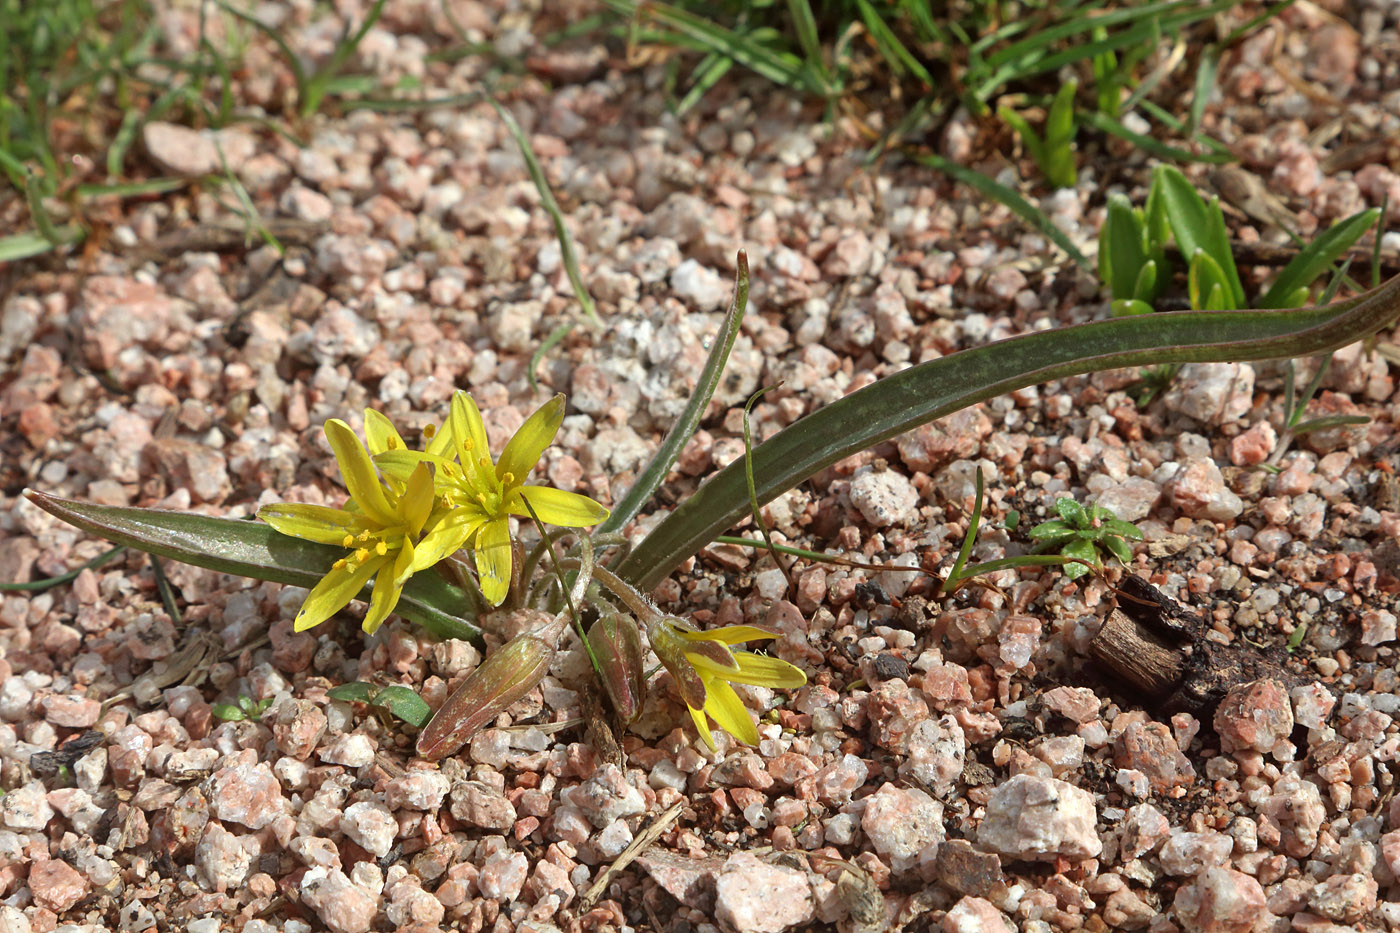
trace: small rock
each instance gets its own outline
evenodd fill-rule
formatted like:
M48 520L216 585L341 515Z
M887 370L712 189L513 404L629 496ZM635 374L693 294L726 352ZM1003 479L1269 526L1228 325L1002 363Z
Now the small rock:
M707 312L718 310L727 303L729 296L729 286L718 273L694 259L687 259L672 271L670 279L672 291L680 298L687 301L698 311Z
M49 805L46 798L46 789L41 781L35 780L7 792L0 799L0 825L17 832L42 831L54 816L54 810Z
M197 874L208 890L218 893L237 889L242 886L249 872L252 862L252 855L242 844L241 839L216 822L208 824L195 847L194 863Z
M1158 859L1164 871L1175 876L1194 876L1204 869L1227 865L1235 842L1230 836L1216 832L1193 832L1179 831L1172 834L1162 847L1158 855Z
M1265 894L1258 881L1249 875L1223 867L1215 867L1203 872L1194 882L1179 889L1173 904L1173 912L1189 933L1249 933L1263 917L1267 915Z
M1006 883L1000 859L996 854L977 851L968 840L952 839L940 843L935 851L930 873L929 867L925 867L923 873L926 881L935 878L959 893L979 897L989 897L999 890L1005 890Z
M1153 790L1161 793L1178 786L1187 786L1194 782L1196 774L1190 762L1180 750L1169 728L1158 722L1132 722L1118 736L1114 742L1114 762L1120 768L1133 769L1145 774Z
M1253 398L1254 368L1247 363L1190 363L1182 367L1176 380L1163 397L1163 404L1169 409L1208 424L1220 424L1238 419L1250 410Z
M28 881L29 889L37 905L61 915L76 905L89 892L90 884L84 876L66 862L59 859L48 859L33 864L30 869Z
M1018 774L994 789L986 806L986 815L978 829L978 843L1010 858L1051 861L1058 857L1071 858L1092 858L1099 854L1103 846L1095 830L1096 816L1093 797L1089 792L1059 780L1030 774Z
M101 704L96 700L80 696L55 696L45 697L41 703L46 720L53 725L69 728L87 728L96 723L100 714Z
M527 878L529 863L524 853L502 849L489 856L482 866L478 881L478 886L482 896L504 903L513 902L519 895Z
M502 832L511 828L517 819L517 810L504 795L479 782L465 781L453 785L451 789L452 801L450 811L454 817L470 825Z
M570 802L584 813L592 824L600 829L617 819L643 813L647 807L640 791L627 782L622 771L613 764L604 764L587 780L574 789L570 797Z
M716 880L715 918L732 928L750 933L778 933L791 927L810 922L816 914L811 889L805 873L796 869L764 862L748 852L738 852L726 860Z
M279 783L266 763L222 768L213 777L213 796L216 817L221 820L237 822L257 831L268 825L283 813L283 800Z
M334 933L368 933L378 909L377 898L353 883L345 873L338 869L315 867L306 872L298 887L302 902L315 911L323 923Z
M439 771L415 770L391 780L385 788L385 803L392 811L404 808L430 812L439 809L450 788L448 778Z
M887 860L895 873L903 873L917 865L920 850L943 839L943 806L923 791L915 788L900 788L887 782L874 794L866 798L866 806L861 822L862 828L877 852Z
M1321 915L1340 923L1354 923L1376 908L1378 893L1378 882L1370 875L1358 873L1333 875L1325 881L1314 886L1308 901L1310 908Z
M1003 914L990 902L979 897L965 896L945 915L941 926L944 933L1014 933L1014 928Z
M376 857L383 857L391 850L398 828L398 823L393 814L384 804L374 800L362 800L347 807L339 821L339 828L351 839Z
M919 496L910 479L890 469L878 470L863 466L851 481L850 492L851 503L871 525L881 528L897 525L907 525L918 517L917 507Z
M1217 464L1209 458L1200 457L1191 459L1168 481L1167 490L1172 504L1189 517L1224 522L1234 519L1243 511L1243 503L1239 496L1229 489Z
M185 176L195 176L219 173L222 169L218 144L207 134L181 125L159 121L151 121L144 124L142 130L142 142L149 155L166 174Z
M1098 493L1093 502L1098 505L1108 509L1122 521L1136 522L1148 517L1161 500L1163 491L1158 484L1147 478L1131 476L1122 481L1108 486Z
M336 736L327 747L320 752L319 759L330 764L337 764L352 768L361 768L374 760L375 744L372 738L362 733L351 733Z
M1081 724L1094 721L1098 716L1100 702L1096 694L1090 688L1060 686L1047 691L1043 696L1043 702L1046 708L1077 724Z
M1219 705L1213 720L1215 728L1220 737L1223 751L1251 750L1268 753L1281 741L1287 740L1294 727L1294 719L1288 693L1283 684L1272 680L1264 680L1235 686L1229 691Z

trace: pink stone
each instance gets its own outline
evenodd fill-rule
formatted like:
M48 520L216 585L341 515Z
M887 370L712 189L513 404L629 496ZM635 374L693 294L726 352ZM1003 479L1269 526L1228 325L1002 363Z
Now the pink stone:
M1128 810L1124 818L1120 850L1125 859L1136 859L1151 851L1170 835L1170 825L1165 816L1156 808L1150 804L1139 804Z
M368 933L378 908L377 898L355 884L340 870L317 867L310 870L303 876L299 889L302 902L312 908L333 933Z
M79 696L65 696L55 695L44 698L41 702L46 720L54 725L70 728L86 728L95 724L99 718L101 705L97 700Z
M274 712L271 724L274 742L279 750L284 754L303 761L308 759L326 732L328 720L325 713L313 703L304 699L280 703Z
M1264 462L1274 450L1277 442L1277 435L1271 421L1260 421L1248 430L1237 436L1231 442L1230 448L1231 462L1237 466L1251 466Z
M935 844L943 839L943 805L924 792L915 788L901 788L887 782L877 792L866 799L866 806L861 823L864 832L877 852L889 861L892 871L900 874L917 866L919 854L926 846Z
M284 811L280 785L266 763L246 764L223 768L214 774L214 806L217 819L238 822L253 829L261 829L275 820Z
M1267 915L1265 894L1258 881L1249 875L1226 868L1217 867L1206 870L1194 882L1179 889L1173 905L1173 911L1189 933L1250 933L1262 916Z
M1279 741L1288 739L1294 725L1293 714L1287 690L1281 683L1271 680L1264 680L1236 686L1229 691L1218 707L1213 721L1224 751L1249 750L1269 753Z
M478 886L482 896L505 903L513 902L519 895L526 881L528 870L528 861L524 853L500 850L487 858L481 869Z
M61 915L77 904L89 891L90 885L87 879L78 871L60 859L50 859L33 864L30 869L28 882L35 904Z
M971 704L972 699L967 670L960 665L949 663L935 663L924 673L922 681L922 690L933 706L940 711L945 711L951 708L965 707Z
M1086 723L1098 719L1099 699L1090 688L1061 686L1051 689L1044 694L1042 699L1046 708L1076 723Z
M980 897L964 896L945 916L941 925L943 933L1013 933L1014 929L1005 916L990 902Z
M1180 750L1174 737L1166 725L1156 722L1132 722L1114 739L1114 762L1118 767L1139 771L1146 775L1153 790L1161 793L1178 786L1187 786L1194 782L1196 775L1191 763Z
M816 914L811 889L805 872L777 864L765 862L748 852L740 852L728 857L716 881L715 917L729 928L759 933L779 933L791 927L810 922Z

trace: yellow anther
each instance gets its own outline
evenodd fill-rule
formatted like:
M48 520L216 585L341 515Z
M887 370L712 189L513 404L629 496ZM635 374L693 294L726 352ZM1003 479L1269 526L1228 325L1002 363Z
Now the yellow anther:
M474 439L469 437L462 441L461 445L463 450L469 453L474 449Z
M476 497L479 502L484 506L486 505L487 501L486 495L483 493L478 493Z
M346 559L342 558L333 563L333 569L338 570L342 570L346 568L347 563Z
M355 539L352 534L346 534L341 545L348 548L354 546Z
M371 534L369 530L363 530L357 539L361 542L366 542L371 539Z
M429 424L423 428L423 434L426 439L430 440L434 438L437 432L436 426Z
M493 465L489 457L483 457L479 459L480 466L485 470L489 472L493 469Z
M380 556L386 555L388 550L386 542L380 540L375 547L375 553Z
M393 450L398 448L398 443L397 439L393 437L389 437L387 440L387 450Z
M503 485L508 486L515 484L515 478L513 474L509 472L506 472L501 479Z
M370 554L368 550L364 548L361 548L356 550L354 557L357 563L362 563L369 559Z

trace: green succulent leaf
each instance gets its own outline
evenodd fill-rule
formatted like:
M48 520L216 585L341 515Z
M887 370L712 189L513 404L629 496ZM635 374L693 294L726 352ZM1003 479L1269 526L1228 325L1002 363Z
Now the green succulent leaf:
M314 587L344 553L344 549L306 541L281 534L262 522L214 517L195 513L101 505L48 495L31 489L25 493L32 502L64 521L119 544L216 571L310 588ZM454 614L466 602L463 594L434 573L419 573L410 578L395 611L440 637L465 639L483 645L478 627ZM369 599L368 587L362 597Z
M1066 523L1076 529L1081 530L1088 529L1091 524L1090 517L1082 505L1072 498L1063 497L1058 499L1055 504L1056 511Z
M1126 564L1130 562L1132 558L1132 550L1130 545L1120 537L1111 535L1105 537L1102 542L1105 548L1122 563Z
M384 688L371 700L374 706L382 707L401 720L417 727L425 725L431 717L433 711L420 696L407 686L399 685L392 685Z
M1105 221L1100 233L1099 258L1101 279L1109 286L1112 297L1116 300L1127 300L1138 297L1135 286L1141 275L1147 257L1144 245L1145 223L1140 214L1133 209L1126 196L1116 192L1109 197Z
M213 716L222 721L243 721L248 718L244 711L235 705L229 704L215 704L211 710Z
M374 694L376 689L371 683L360 681L354 681L334 687L326 691L326 695L331 699L346 702L368 702Z
M1245 307L1244 289L1235 267L1228 234L1217 197L1207 204L1183 174L1175 167L1159 165L1154 172L1154 187L1160 186L1162 205L1182 256L1194 257L1199 250L1205 252L1221 270L1221 280L1228 282L1227 297L1237 307Z
M1135 299L1116 300L1111 303L1111 313L1116 317L1125 317L1150 314L1154 313L1154 308L1149 304L1143 301Z
M1068 539L1076 535L1077 529L1060 520L1048 520L1037 525L1028 531L1028 536L1033 540L1051 542Z
M1135 524L1114 518L1113 518L1104 521L1102 528L1110 534L1133 540L1144 540L1144 534Z

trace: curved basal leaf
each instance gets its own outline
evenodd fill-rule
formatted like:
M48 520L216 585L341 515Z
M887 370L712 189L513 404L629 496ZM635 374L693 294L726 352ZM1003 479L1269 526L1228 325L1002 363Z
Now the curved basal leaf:
M851 454L976 403L1023 387L1078 374L1144 364L1290 359L1326 352L1360 340L1400 317L1400 280L1399 276L1379 288L1334 305L1283 311L1184 312L1126 317L1018 336L923 363L874 383L798 421L754 449L752 459L755 488L760 503L767 502ZM615 570L641 590L651 590L679 564L747 514L749 507L743 457L711 476L690 498L663 519Z
M101 505L58 497L29 489L25 494L32 502L66 522L114 542L163 557L222 572L310 588L316 584L346 552L342 549L289 537L260 522L216 517L185 512ZM466 604L464 595L433 573L416 574L407 584L395 611L440 637L466 639L482 647L481 633L475 625L454 615L452 608ZM368 588L361 598L368 600Z

